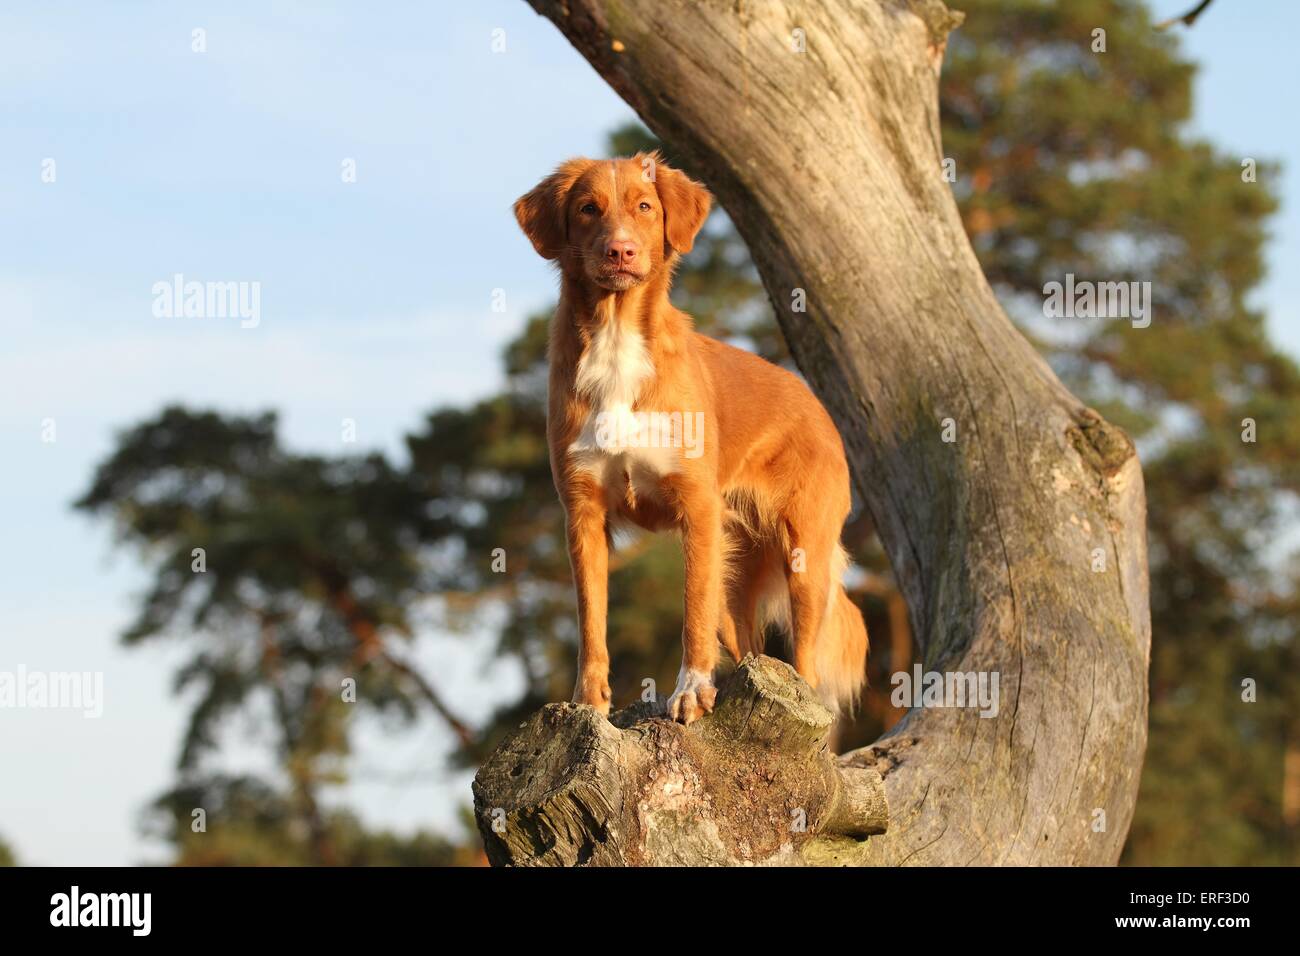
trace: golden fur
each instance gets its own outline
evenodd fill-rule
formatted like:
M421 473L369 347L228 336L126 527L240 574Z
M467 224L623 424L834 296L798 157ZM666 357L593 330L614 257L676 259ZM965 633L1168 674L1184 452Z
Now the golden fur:
M695 332L690 317L670 305L668 292L676 259L691 248L711 206L707 190L650 153L625 160L569 160L514 205L519 224L540 254L560 266L561 294L549 341L548 439L553 477L566 513L566 532L578 599L580 650L574 700L608 712L610 700L606 639L608 559L612 530L621 524L681 532L686 566L682 669L667 712L687 724L712 708L719 641L735 659L761 651L765 623L779 620L789 630L794 667L830 703L852 702L864 681L868 640L862 617L841 586L846 557L838 538L850 508L849 474L840 437L824 408L796 376L753 355ZM699 427L698 446L690 445L686 431L669 436L647 425L655 412Z

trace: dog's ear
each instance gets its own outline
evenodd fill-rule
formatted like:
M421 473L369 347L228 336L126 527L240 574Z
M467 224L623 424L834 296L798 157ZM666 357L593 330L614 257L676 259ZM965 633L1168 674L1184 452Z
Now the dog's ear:
M691 251L696 236L708 215L711 203L711 197L707 189L681 172L666 165L659 161L655 161L655 186L664 210L665 222L665 242L672 250L683 254Z
M529 192L514 203L513 209L520 227L532 243L538 254L547 259L559 259L567 242L566 202L570 189L594 161L583 158L575 158L567 161Z

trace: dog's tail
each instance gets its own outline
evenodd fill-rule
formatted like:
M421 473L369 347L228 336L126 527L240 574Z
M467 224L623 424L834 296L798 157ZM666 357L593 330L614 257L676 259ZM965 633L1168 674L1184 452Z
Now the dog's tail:
M847 709L850 713L855 709L862 689L866 681L866 667L869 644L866 626L860 611L845 591L842 579L849 562L847 554L842 547L837 547L832 563L827 609L818 639L816 666L819 693L832 710Z

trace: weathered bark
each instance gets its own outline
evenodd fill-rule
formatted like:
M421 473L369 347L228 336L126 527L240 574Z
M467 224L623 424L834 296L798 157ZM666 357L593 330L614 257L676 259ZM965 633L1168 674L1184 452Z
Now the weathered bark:
M532 0L655 131L689 155L748 243L796 361L838 423L853 467L856 485L889 553L927 669L998 673L1002 694L997 716L982 719L973 708L916 708L883 739L847 758L884 776L892 820L890 831L863 844L862 862L1114 864L1130 824L1145 743L1149 628L1142 475L1129 439L1073 397L1008 320L981 272L941 169L937 82L946 33L961 20L936 0L828 0L814 4L722 0L627 3L616 0ZM944 442L944 420L951 418L956 441Z
M714 712L688 727L663 719L663 702L635 706L607 720L592 707L565 703L547 705L509 736L482 767L474 780L475 813L489 858L494 865L676 865L845 864L859 860L868 835L885 832L888 818L882 780L875 770L841 766L827 747L833 716L788 664L762 657L746 659L720 690Z

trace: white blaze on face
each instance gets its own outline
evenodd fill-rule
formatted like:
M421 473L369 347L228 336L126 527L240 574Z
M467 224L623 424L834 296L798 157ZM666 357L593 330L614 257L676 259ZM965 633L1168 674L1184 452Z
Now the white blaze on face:
M610 236L610 241L615 242L631 240L633 237L626 226L626 222L624 218L623 199L618 187L618 165L617 161L611 161L612 206L610 211L614 218L617 227Z

